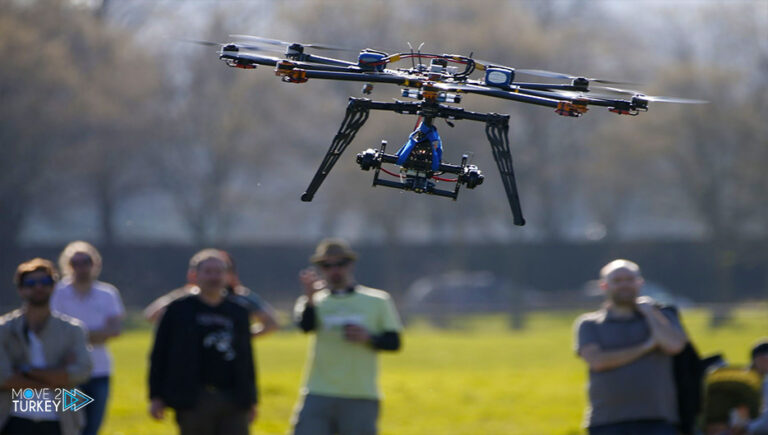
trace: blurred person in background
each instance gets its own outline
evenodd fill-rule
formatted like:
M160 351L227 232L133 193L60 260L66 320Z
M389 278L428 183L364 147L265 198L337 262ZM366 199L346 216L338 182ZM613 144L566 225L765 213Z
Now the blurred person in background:
M688 339L675 312L662 310L649 298L639 296L643 281L639 266L634 262L618 259L604 266L600 273L600 284L607 301L602 309L580 316L575 323L575 348L577 353L589 365L588 406L585 423L591 435L618 434L674 435L678 433L676 426L679 421L677 395L673 371L673 356L683 351Z
M380 399L378 384L378 351L398 351L401 346L400 332L402 328L397 311L388 293L357 284L353 275L353 267L357 256L345 241L337 239L328 239L321 241L310 261L319 271L319 275L313 268L299 272L304 294L297 301L294 312L297 323L304 332L314 332L304 385L301 390L301 396L292 420L294 435L367 435L377 433Z
M143 311L144 316L150 323L157 323L167 307L170 303L180 298L188 295L192 292L198 290L194 283L195 281L195 277L194 268L190 265L187 270L186 277L186 283L182 286L170 291L151 302Z
M45 412L41 410L32 410L30 406L19 406L19 410L13 410L10 389L52 389L43 394L44 399L53 400L53 388L70 388L87 381L91 370L91 363L84 325L79 321L51 310L49 303L57 278L57 272L52 262L40 258L36 258L18 265L13 280L22 301L22 306L0 318L0 434L52 434L75 435L80 433L84 423L83 413L89 406L78 412L68 411Z
M82 241L73 241L66 246L59 257L59 265L63 275L62 280L56 288L51 299L51 309L79 320L86 326L88 333L88 340L92 347L91 356L93 366L90 380L78 388L94 399L93 403L84 408L86 415L86 424L82 435L97 435L107 408L112 370L111 356L106 347L107 342L121 334L125 310L118 290L113 285L98 280L102 267L102 258L97 249L89 243Z
M762 382L761 390L762 396L762 404L759 416L751 421L746 420L744 425L739 425L740 432L752 435L768 435L768 340L762 340L755 344L751 351L751 364L750 369L758 374Z
M227 257L217 249L205 249L194 255L190 262L195 271L196 290L170 303L160 318L151 352L149 377L150 415L156 419L164 419L165 407L176 410L176 421L182 434L249 434L249 425L256 417L257 392L255 368L250 337L249 313L245 307L226 296Z
M768 434L768 416L765 412L766 400L766 381L765 377L768 372L768 342L759 342L752 349L750 354L751 362L750 366L730 365L724 362L708 369L704 381L705 393L703 402L704 406L701 424L704 435L727 435Z
M251 333L254 338L266 335L279 329L279 325L275 311L272 306L261 298L254 292L241 284L239 278L234 260L228 252L221 250L222 255L227 259L226 285L227 295L248 309L251 321ZM145 318L151 322L155 323L166 309L167 305L173 301L196 291L195 280L195 268L190 264L187 273L187 284L158 298L145 308L144 313Z

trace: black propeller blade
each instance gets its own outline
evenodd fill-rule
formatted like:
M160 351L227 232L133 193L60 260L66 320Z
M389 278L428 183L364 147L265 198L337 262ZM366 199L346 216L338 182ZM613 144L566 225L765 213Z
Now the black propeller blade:
M351 48L332 45L311 43L297 43L262 37L242 34L233 34L229 36L231 37L257 43L279 46L288 47L295 44L318 50L341 51L358 52L361 50Z
M189 39L181 38L177 38L178 41L204 46L210 46L223 48L229 46L234 46L239 49L253 51L263 51L274 52L279 50L271 50L260 47L253 45L248 45L228 42L226 43L215 42L203 40Z

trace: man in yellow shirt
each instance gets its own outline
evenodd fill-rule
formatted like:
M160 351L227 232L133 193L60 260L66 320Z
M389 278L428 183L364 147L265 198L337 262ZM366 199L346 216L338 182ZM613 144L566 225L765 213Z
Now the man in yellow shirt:
M357 284L353 276L353 266L357 256L345 241L337 239L326 239L321 242L310 260L319 270L307 269L299 274L305 292L297 301L294 312L297 323L306 332L314 332L299 405L293 419L293 431L294 435L376 434L381 394L377 386L378 351L395 351L401 348L400 332L403 328L389 293Z

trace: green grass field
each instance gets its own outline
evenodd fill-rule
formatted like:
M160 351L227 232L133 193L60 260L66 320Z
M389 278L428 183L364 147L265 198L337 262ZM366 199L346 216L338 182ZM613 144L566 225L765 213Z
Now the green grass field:
M404 348L401 352L382 356L381 381L384 398L380 426L382 434L581 434L580 423L585 404L586 367L572 352L572 322L578 313L543 313L530 316L525 331L512 331L507 328L507 319L501 315L464 319L449 331L437 330L418 322L412 323L404 335ZM102 432L108 434L170 434L176 432L171 411L162 423L149 419L146 382L148 353L151 343L151 332L147 327L130 330L111 344L116 367L109 410ZM256 342L261 401L258 420L252 427L252 434L281 434L286 433L299 388L307 349L308 338L298 332L279 332ZM702 354L723 352L732 364L746 364L750 347L757 338L768 336L768 311L764 307L739 310L735 320L716 330L708 329L708 314L698 310L684 312L684 323Z

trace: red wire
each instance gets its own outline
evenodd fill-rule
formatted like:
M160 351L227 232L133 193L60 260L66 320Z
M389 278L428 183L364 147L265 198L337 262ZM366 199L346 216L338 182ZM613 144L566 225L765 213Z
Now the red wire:
M400 175L398 174L396 174L387 170L383 168L380 168L381 170L382 171L389 175L400 178Z
M456 182L459 180L457 179L450 179L434 176L432 178L439 181L450 182Z

